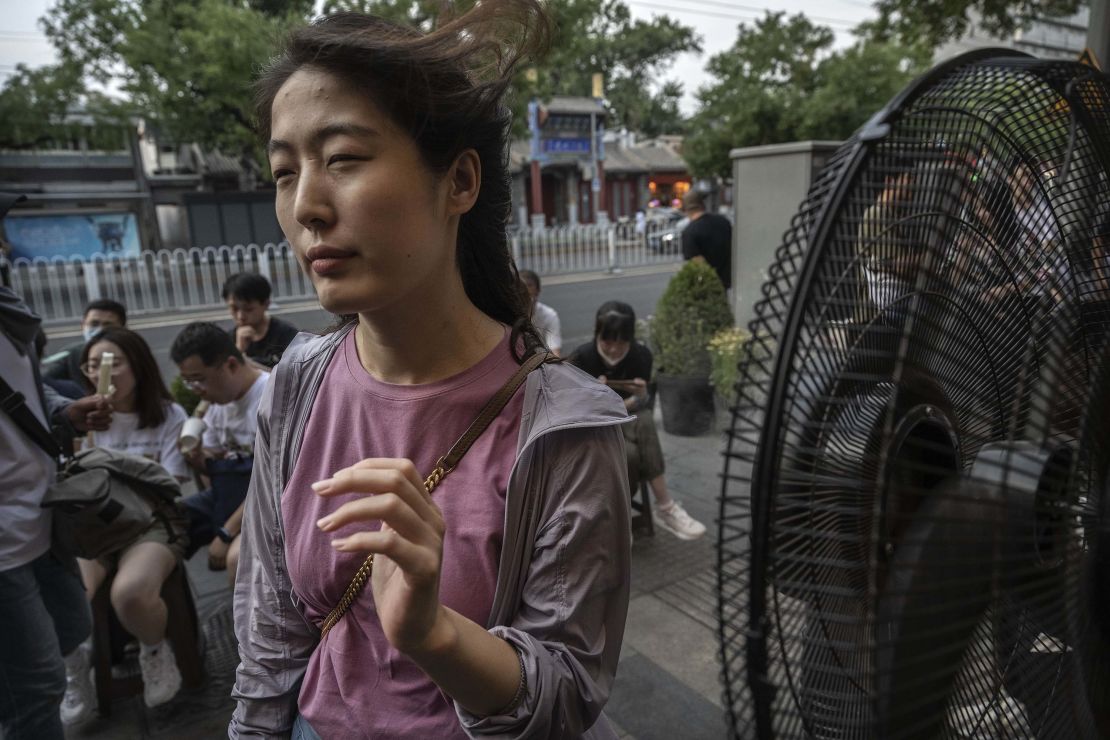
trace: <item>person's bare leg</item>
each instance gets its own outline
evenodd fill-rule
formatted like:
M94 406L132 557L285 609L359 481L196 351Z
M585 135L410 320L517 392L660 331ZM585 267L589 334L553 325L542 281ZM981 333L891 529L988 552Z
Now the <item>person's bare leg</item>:
M651 489L657 506L665 508L671 504L672 500L668 490L664 474L660 474L648 482Z
M141 542L127 549L120 560L119 568L112 585L111 602L122 626L146 645L157 645L165 638L168 609L160 594L163 583L176 565L176 559L169 547L157 542Z
M87 599L91 602L99 588L100 588L108 574L106 568L98 561L78 558L77 561L83 583L86 590Z

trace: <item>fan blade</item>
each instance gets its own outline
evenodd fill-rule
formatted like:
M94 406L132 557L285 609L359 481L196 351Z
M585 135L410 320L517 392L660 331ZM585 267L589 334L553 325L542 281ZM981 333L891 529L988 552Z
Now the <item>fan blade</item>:
M990 602L996 576L993 565L1002 523L1001 497L997 487L966 479L950 478L934 488L916 510L890 560L886 585L879 598L875 631L878 705L880 737L922 740L943 735L948 704L969 643Z

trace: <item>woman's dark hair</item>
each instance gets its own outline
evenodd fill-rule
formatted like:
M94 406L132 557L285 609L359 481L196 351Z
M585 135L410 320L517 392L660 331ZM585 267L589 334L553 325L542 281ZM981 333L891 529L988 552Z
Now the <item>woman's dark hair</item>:
M103 330L84 346L81 356L81 365L88 361L91 348L101 342L110 342L116 345L123 353L130 367L135 380L136 411L139 417L139 428L148 428L157 427L165 421L167 406L174 400L165 384L158 366L146 341L138 334L128 329L119 327L111 327ZM96 390L89 377L83 376L84 385L90 390Z
M542 345L542 339L529 320L530 303L518 290L519 281L506 233L512 203L508 166L508 139L511 116L501 102L519 60L545 52L551 35L550 20L539 0L487 0L426 34L375 16L351 12L333 13L291 33L282 51L268 64L255 85L255 109L259 132L267 143L270 137L272 105L277 93L289 77L302 68L324 71L365 95L404 131L410 132L428 168L439 175L446 172L460 153L473 148L481 163L480 191L472 208L460 218L456 259L466 294L476 307L497 321L513 326L513 352L522 339L525 357ZM356 319L344 316L343 325Z
M600 339L608 341L633 341L635 337L635 312L629 304L618 301L610 301L605 303L598 309L595 325L595 340Z

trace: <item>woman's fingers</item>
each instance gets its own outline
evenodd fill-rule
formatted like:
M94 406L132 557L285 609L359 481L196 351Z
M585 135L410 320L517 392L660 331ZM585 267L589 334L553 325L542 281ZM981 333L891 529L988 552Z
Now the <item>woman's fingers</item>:
M440 562L439 553L435 550L417 545L403 537L400 533L388 529L374 532L360 532L332 541L332 547L343 552L371 552L389 557L408 576L423 581L434 581L438 578Z
M383 522L396 531L403 537L414 542L430 544L437 540L441 541L444 529L442 517L437 512L428 517L422 517L405 501L394 493L385 493L372 496L362 497L346 502L335 511L319 520L316 525L324 532L332 532L348 524L375 520Z
M423 518L430 518L437 509L434 505L415 469L410 462L387 459L370 459L336 472L331 478L316 482L311 486L319 495L330 496L347 493L377 494L394 493L407 503Z

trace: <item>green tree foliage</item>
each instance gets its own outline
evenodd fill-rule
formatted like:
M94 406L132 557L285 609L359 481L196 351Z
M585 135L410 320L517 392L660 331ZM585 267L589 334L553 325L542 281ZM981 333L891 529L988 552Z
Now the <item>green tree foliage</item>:
M684 91L679 81L665 81L656 88L655 82L681 52L701 51L701 40L692 29L664 16L647 21L633 20L623 0L548 0L547 5L555 30L549 55L534 67L534 79L529 79L528 70L519 70L510 93L518 134L524 133L524 110L529 98L549 99L553 95L590 96L594 72L604 75L607 102L611 111L610 128L623 126L652 136L682 130L682 118L678 105ZM370 12L428 30L448 12L462 12L473 4L473 0L446 3L441 0L327 0L324 11L351 10Z
M847 137L906 84L928 62L928 50L923 46L906 46L891 40L861 38L849 49L833 52L834 33L800 15L788 17L783 13L769 13L752 25L741 24L735 44L728 50L711 58L706 68L716 81L698 91L699 109L690 122L683 155L696 175L729 177L730 149L805 139L838 139Z
M679 127L678 101L682 94L681 84L675 80L656 89L654 83L661 78L677 55L684 52L701 51L701 40L692 29L666 16L657 16L648 21L632 19L628 7L620 0L560 0L548 4L557 25L551 54L538 72L535 92L544 98L554 95L590 95L592 73L600 72L604 75L607 100L612 114L608 127L623 127L651 134L663 133ZM520 98L531 91L521 90Z
M200 143L234 154L257 149L250 110L251 82L283 34L312 15L314 2L306 0L57 0L41 23L62 59L58 67L18 71L0 91L0 110L10 132L18 123L19 139L28 145L50 139L57 132L50 126L77 103L89 99L85 83L92 82L121 92L132 112L149 120L171 141ZM559 94L590 95L592 73L604 73L613 116L609 125L623 125L652 134L674 131L682 127L678 104L683 89L676 80L656 86L655 82L678 53L700 50L700 41L693 30L668 18L634 22L623 0L547 0L556 27L551 55L537 66L532 80L522 68L513 85L512 100L519 134L525 129L524 109L529 97ZM353 10L377 13L428 30L447 12L464 12L475 0L326 0L323 11Z
M45 148L53 146L107 150L119 150L127 147L127 139L123 130L125 111L117 101L85 88L80 70L72 65L60 64L32 69L19 64L0 91L0 148L16 149ZM70 115L76 108L84 112L82 116ZM95 121L100 125L89 125Z
M91 80L118 86L134 112L153 121L172 141L197 142L234 153L252 150L256 146L250 114L250 83L259 66L271 55L278 37L295 23L300 23L312 3L301 0L256 0L244 3L221 0L201 0L185 3L168 0L58 0L42 23L66 67L82 69Z
M1070 15L1080 7L1082 0L876 0L875 5L880 17L874 27L879 36L918 40L930 46L935 46L947 40L959 37L969 29L973 14L978 17L978 24L989 33L1007 35L1027 25L1030 19L1036 17Z

